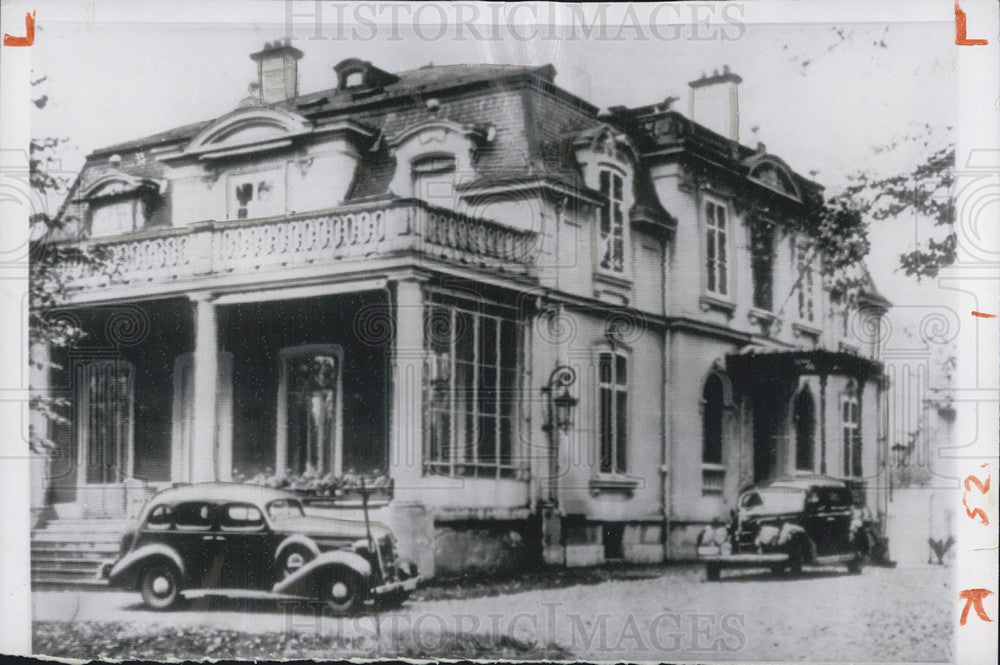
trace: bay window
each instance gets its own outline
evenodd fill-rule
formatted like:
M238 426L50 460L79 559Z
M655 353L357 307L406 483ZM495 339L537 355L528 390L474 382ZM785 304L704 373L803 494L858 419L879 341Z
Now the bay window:
M455 476L513 477L518 470L514 456L515 420L515 402L518 392L517 362L520 332L516 321L498 311L475 310L451 303L430 305L426 314L425 340L429 355L428 408L429 469L436 473Z

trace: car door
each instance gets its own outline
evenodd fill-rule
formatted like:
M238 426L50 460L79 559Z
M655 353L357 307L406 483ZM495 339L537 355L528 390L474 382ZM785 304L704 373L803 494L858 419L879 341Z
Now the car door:
M215 503L204 501L190 501L177 504L173 507L174 528L170 535L171 543L181 556L187 570L187 581L191 588L217 588L221 579L221 563L218 556L217 534L215 533L216 507Z
M264 588L271 563L270 531L260 509L253 504L241 502L233 502L220 505L218 519L218 547L222 562L222 583L226 588L243 589L255 589Z

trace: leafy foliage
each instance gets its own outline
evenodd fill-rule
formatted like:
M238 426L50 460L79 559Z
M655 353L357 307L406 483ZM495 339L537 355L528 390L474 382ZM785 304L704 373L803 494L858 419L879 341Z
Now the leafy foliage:
M310 465L301 473L288 472L282 476L266 471L250 474L234 471L233 476L235 481L294 491L306 496L325 497L341 497L359 492L363 482L366 489L378 492L387 491L391 485L391 479L387 474L377 475L360 474L350 471L338 476L332 472L324 474Z
M31 348L29 363L36 369L47 370L58 367L49 361L41 350L46 345L53 347L71 347L83 337L84 333L70 318L59 315L57 310L66 300L66 268L75 265L102 271L106 265L106 251L78 245L63 244L56 242L65 228L77 220L71 215L50 214L45 203L52 198L65 196L70 186L70 177L59 170L58 150L69 141L63 137L32 138L29 147L29 182L37 201L42 204L29 217L30 234L29 301L28 331ZM61 412L69 406L68 401L33 390L29 398L29 407L50 422L67 422ZM55 447L53 442L32 426L29 435L29 444L33 452L44 453ZM40 95L32 101L38 109L43 109L49 100L48 95ZM48 77L31 80L31 86L42 85Z

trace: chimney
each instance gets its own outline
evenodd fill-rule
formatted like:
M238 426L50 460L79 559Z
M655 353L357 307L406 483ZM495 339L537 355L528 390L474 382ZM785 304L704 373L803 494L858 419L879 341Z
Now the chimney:
M724 66L722 73L717 70L710 76L703 74L701 78L689 83L688 118L734 141L739 143L739 122L738 87L742 80L738 75L731 73L728 66Z
M304 55L301 51L291 46L288 39L284 41L267 42L261 51L254 53L250 56L258 64L258 90L262 104L275 104L297 96L298 92L297 61Z

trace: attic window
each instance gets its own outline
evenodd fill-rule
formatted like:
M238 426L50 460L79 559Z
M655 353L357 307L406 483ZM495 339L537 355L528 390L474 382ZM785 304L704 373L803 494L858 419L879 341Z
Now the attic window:
M364 82L364 75L362 71L358 71L347 74L345 78L344 87L349 88L360 87Z
M435 174L451 172L455 170L455 158L451 155L429 155L413 161L411 168L414 174Z

